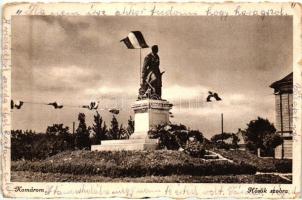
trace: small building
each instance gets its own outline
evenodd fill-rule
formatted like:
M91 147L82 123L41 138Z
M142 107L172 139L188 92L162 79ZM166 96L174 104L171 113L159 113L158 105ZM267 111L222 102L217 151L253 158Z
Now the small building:
M233 144L233 137L231 136L228 138L223 140L224 143L229 145Z
M275 82L269 86L274 89L275 99L275 113L276 121L275 125L277 130L277 134L281 135L284 141L282 145L277 146L275 149L275 158L279 158L284 159L284 158L291 159L292 157L292 145L293 141L292 138L293 116L293 72L281 79Z
M239 140L237 144L238 144L239 148L239 150L246 150L246 132L242 130L239 128L237 133L236 134L236 135L238 139Z

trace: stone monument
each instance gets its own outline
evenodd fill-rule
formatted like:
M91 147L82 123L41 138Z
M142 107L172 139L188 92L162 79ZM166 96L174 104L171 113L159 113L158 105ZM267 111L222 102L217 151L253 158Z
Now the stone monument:
M111 150L153 150L157 149L158 145L158 139L149 139L148 135L148 131L158 125L162 124L169 123L169 112L172 108L172 104L165 100L161 98L162 84L162 76L164 72L160 72L159 66L160 62L158 54L158 46L154 45L152 48L152 52L145 57L141 77L141 83L138 98L132 106L135 115L134 120L135 122L134 133L131 135L129 140L105 140L101 142L101 145L92 145L90 150L97 150L102 151Z

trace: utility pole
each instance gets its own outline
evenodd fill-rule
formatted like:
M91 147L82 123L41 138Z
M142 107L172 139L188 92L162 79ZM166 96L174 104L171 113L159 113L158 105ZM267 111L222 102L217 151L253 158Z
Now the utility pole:
M282 99L282 93L280 93L280 119L281 131L281 135L283 139L283 133L284 135L283 130L283 114ZM281 159L284 159L284 143L282 143L281 146L282 150L281 148Z
M73 122L73 132L72 132L74 135L75 131L75 122Z
M224 131L223 128L223 113L221 113L221 131L222 135Z

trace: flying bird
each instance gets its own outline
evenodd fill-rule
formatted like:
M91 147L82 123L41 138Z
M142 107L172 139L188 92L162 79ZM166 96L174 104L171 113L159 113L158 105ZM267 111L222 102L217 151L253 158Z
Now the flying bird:
M216 100L216 101L220 101L223 100L219 97L217 93L214 93L213 95Z
M208 92L209 94L207 97L206 101L208 102L212 102L211 98L212 99L213 98L217 101L221 101L222 100L218 95L217 93L214 93L210 91Z
M21 109L22 106L24 102L22 101L15 101L15 103L12 99L11 102L11 109L17 108L15 109Z
M55 102L51 103L46 104L48 105L52 105L54 108L55 109L59 109L63 108L63 105L59 103Z
M90 110L97 110L98 108L98 106L99 102L95 103L97 102L90 102L90 105L86 105L82 106L82 108L86 108Z
M117 109L109 109L109 113L110 112L114 114L119 114L119 110Z
M92 109L97 110L98 108L99 102L91 102L90 105L90 110L94 110Z

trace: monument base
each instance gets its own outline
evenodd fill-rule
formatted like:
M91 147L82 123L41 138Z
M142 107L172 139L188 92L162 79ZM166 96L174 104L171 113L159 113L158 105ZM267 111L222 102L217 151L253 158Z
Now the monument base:
M173 107L171 106L173 105L166 100L159 99L161 100L149 99L142 99L144 100L139 100L135 102L132 106L132 108L135 114L134 118L135 124L134 132L130 137L130 139L144 139L148 138L148 131L153 128L156 128L157 125L169 123L169 114L170 116L169 110Z
M135 131L130 137L130 139L126 140L106 140L101 142L101 145L92 145L91 148L92 151L108 151L131 150L156 150L158 147L158 139L149 139L148 132L151 128L155 128L157 125L162 124L169 123L169 111L172 107L172 104L165 100L144 99L136 101L132 106L133 111L134 109L135 117L135 125L134 129Z
M101 145L92 145L91 147L91 151L112 151L131 150L156 150L158 147L158 139L130 139L126 140L108 140L102 141Z

